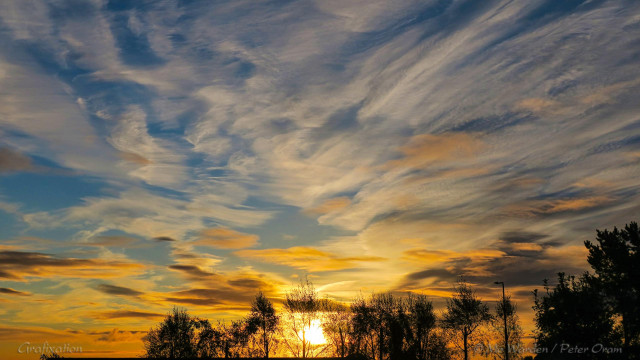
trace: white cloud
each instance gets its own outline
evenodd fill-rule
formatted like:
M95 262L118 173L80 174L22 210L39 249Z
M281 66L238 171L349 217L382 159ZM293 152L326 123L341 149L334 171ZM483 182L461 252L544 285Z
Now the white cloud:
M119 164L126 169L130 169L129 174L133 177L140 178L149 184L171 188L180 188L187 179L187 169L182 165L184 158L177 149L171 148L173 144L153 137L147 131L146 115L140 108L132 106L118 121L107 141L115 148L120 151L124 160Z
M166 236L178 239L184 239L194 232L206 228L205 222L210 221L237 226L254 226L262 224L272 216L271 212L258 210L247 207L233 207L207 202L206 199L180 200L154 194L139 188L133 188L122 193L117 197L89 197L82 200L84 204L51 212L40 212L30 213L23 216L25 222L34 228L41 228L65 226L71 226L93 229L92 236L108 230L119 230L144 237L148 239L156 237Z
M94 173L109 177L113 173L111 165L115 157L115 153L109 149L88 121L86 115L76 102L76 97L70 94L64 84L45 74L35 73L30 68L6 62L0 62L4 76L0 78L0 84L3 89L12 89L0 97L0 126L7 130L21 132L29 136L15 141L27 148L32 149L31 153L51 160L72 169ZM117 172L112 176L118 176Z

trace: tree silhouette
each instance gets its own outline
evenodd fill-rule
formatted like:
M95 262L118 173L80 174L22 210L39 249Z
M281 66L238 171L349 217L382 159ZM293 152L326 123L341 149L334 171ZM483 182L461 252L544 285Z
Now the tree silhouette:
M479 299L469 285L461 279L455 288L456 292L451 299L447 299L447 310L442 321L444 327L456 334L459 334L462 338L462 344L464 359L468 360L469 341L472 334L482 325L492 319L488 306Z
M39 360L43 360L58 359L64 359L64 357L60 355L55 352L50 352L49 356L44 353L43 352L39 358Z
M623 229L618 229L614 227L613 231L604 230L604 231L597 230L596 244L585 240L585 246L589 250L588 261L597 276L593 280L598 282L607 297L611 302L613 309L620 317L623 340L624 354L635 354L640 353L640 233L637 222L632 222Z
M200 334L206 333L206 329L211 327L207 320L202 320L192 317L183 309L174 306L172 311L159 326L150 330L143 340L146 352L146 356L150 358L164 358L179 359L190 358L202 355L201 349L205 346L205 342L200 341Z
M437 330L438 321L432 303L425 295L418 295L410 293L403 301L407 321L406 326L405 342L407 346L405 353L407 358L411 358L419 360L440 360L449 359L451 356L447 347L447 342L442 333Z
M437 321L432 304L426 296L411 294L405 297L397 297L390 293L373 294L367 299L358 299L352 304L351 335L351 354L360 354L372 359L380 360L397 359L431 359L435 360L446 359L450 357L443 337L436 331Z
M333 353L337 356L343 358L347 356L350 352L350 345L352 342L352 326L351 328L352 313L347 305L335 302L328 302L324 310L325 316L325 320L323 323L323 329L325 336L331 345L333 345Z
M319 314L322 309L323 302L319 301L316 290L308 279L303 281L286 294L286 298L284 304L285 315L287 320L282 329L283 340L291 352L295 356L304 358L316 356L323 350L321 347L312 344L308 336L308 332L312 327L320 318Z
M198 355L201 357L209 358L213 357L224 356L223 352L225 335L224 330L221 326L214 327L207 321L205 322L201 321L201 328L199 334L197 345L198 351Z
M507 324L507 335L508 341L507 348L509 352L509 360L516 360L522 357L517 350L522 347L522 329L517 312L517 307L511 300L511 295L506 295L496 304L495 311L495 315L492 321L492 329L494 334L494 338L497 339L495 349L505 349L504 326L504 319L506 314ZM491 351L492 358L500 360L505 358L504 351Z
M382 360L392 358L399 358L402 354L402 347L404 339L404 334L405 314L402 309L399 299L388 293L374 294L368 299L359 299L351 306L354 313L353 324L355 335L360 342L359 351L373 359Z
M255 330L261 346L259 355L265 358L269 358L270 353L274 350L273 348L276 342L275 335L280 320L276 313L272 303L260 292L255 298L252 304L250 313L247 319L248 324Z
M228 325L225 323L219 323L220 332L222 333L222 339L221 343L222 347L221 352L225 358L238 358L244 356L251 356L255 355L249 345L252 336L255 332L255 328L249 324L244 320L235 320Z
M375 337L377 333L377 324L374 323L373 314L373 310L363 298L357 298L351 305L352 318L351 320L352 338L353 336L352 352L364 355L371 358L375 359L375 346L376 342Z
M541 295L538 290L534 290L534 303L536 331L536 342L541 349L549 349L549 353L539 353L535 359L557 359L558 351L552 354L551 350L566 343L569 347L590 348L597 344L608 346L615 345L615 336L611 311L604 299L601 291L586 275L578 279L573 276L567 276L563 273L558 273L558 284L552 288L544 280L546 293ZM588 352L580 355L579 359L599 359L608 358L604 354Z

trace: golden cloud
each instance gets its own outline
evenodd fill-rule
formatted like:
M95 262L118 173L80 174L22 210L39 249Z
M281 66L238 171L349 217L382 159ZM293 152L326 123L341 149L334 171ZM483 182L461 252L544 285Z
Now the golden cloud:
M300 246L283 249L245 250L238 251L233 254L238 256L264 262L289 266L314 272L333 271L357 267L357 263L362 262L374 262L387 260L385 258L374 256L363 256L341 257L334 254L310 247Z
M607 196L591 196L591 197L567 199L539 200L531 200L516 204L512 204L505 207L504 212L509 215L523 217L534 217L539 215L582 210L597 207L612 202L614 198Z
M539 98L528 98L522 100L516 104L516 109L522 110L526 110L534 112L539 112L551 110L555 110L559 107L560 103L554 100Z
M321 215L333 212L341 209L346 207L351 204L351 200L347 197L337 197L339 198L328 199L318 206L313 208L307 209L304 212L308 214L317 215Z
M258 291L262 291L266 296L274 296L281 293L281 289L284 284L278 277L271 274L258 272L245 268L239 271L210 273L203 271L197 267L184 265L171 265L170 269L181 271L191 281L192 286L185 289L168 292L147 293L146 297L158 303L165 304L169 307L177 304L201 306L218 311L245 311Z
M440 134L439 135L423 134L412 137L407 145L402 146L399 150L404 156L403 158L391 161L386 164L386 168L424 168L430 165L446 161L466 159L472 157L484 148L485 144L474 136L465 133Z
M519 251L541 251L544 249L543 248L540 244L527 242L515 242L517 243L513 243L509 244L509 247L514 250Z
M436 250L414 249L404 251L402 258L405 260L415 262L422 264L429 263L439 263L462 259L469 259L473 261L488 260L501 257L506 255L506 253L502 251L491 249L479 249L460 252L445 250Z
M97 319L107 320L111 319L132 318L153 319L160 318L164 317L164 314L135 310L117 310L113 311L109 311L96 313L92 316Z
M120 158L128 162L129 162L143 166L152 164L153 162L150 160L138 154L129 152L120 152L119 154Z
M562 262L577 268L585 268L587 264L588 249L584 246L580 245L568 245L570 246L556 247L548 247L545 252L547 258L540 260L540 263L545 264L556 264Z
M237 249L246 248L254 246L258 243L259 238L257 235L238 232L227 228L218 227L202 230L200 239L193 244L197 245L208 246L224 249Z
M632 158L632 160L635 160L640 159L640 151L636 152L631 152L627 153L628 156Z
M591 92L587 95L582 98L581 101L584 104L594 106L602 104L608 104L616 102L615 95L621 91L635 86L640 83L640 79L635 79L633 80L625 81L621 82L611 85L606 86Z
M54 257L50 255L36 252L12 251L0 251L0 278L20 280L27 276L40 277L53 277L57 276L83 278L95 278L122 277L134 274L138 274L145 266L137 263L99 259L87 259Z
M578 199L560 200L554 201L552 205L546 212L555 213L553 212L570 211L580 210L582 209L589 208L604 204L613 200L609 197L605 196L597 196L593 197Z
M74 336L75 334L66 331L58 330L42 327L18 327L2 326L0 329L0 340L3 341L14 340L23 342L27 339L48 339L49 341L54 340L68 340Z

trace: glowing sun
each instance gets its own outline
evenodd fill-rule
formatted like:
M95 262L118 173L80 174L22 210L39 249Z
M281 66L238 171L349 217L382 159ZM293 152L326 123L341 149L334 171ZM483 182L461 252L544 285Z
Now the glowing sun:
M327 342L324 336L320 320L313 320L309 327L305 327L305 337L308 342L312 345L321 345ZM298 336L302 337L302 331L300 331Z

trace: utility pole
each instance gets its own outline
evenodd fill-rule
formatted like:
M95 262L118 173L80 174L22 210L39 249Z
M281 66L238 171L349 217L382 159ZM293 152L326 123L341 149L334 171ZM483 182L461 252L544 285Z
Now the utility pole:
M502 308L504 320L504 350L505 360L509 360L509 348L508 339L507 316L507 307L505 293L505 286L504 282L500 281L497 281L493 283L497 285L502 285Z

